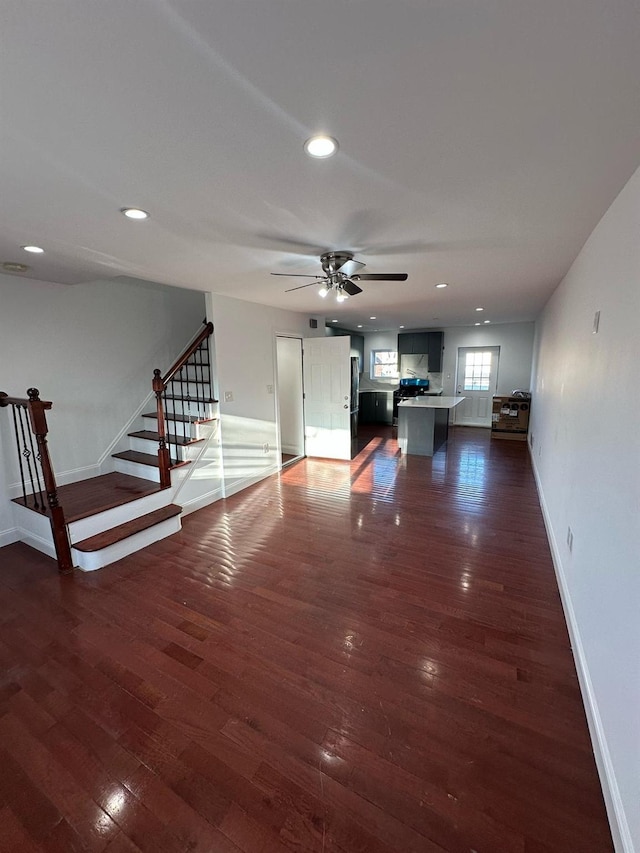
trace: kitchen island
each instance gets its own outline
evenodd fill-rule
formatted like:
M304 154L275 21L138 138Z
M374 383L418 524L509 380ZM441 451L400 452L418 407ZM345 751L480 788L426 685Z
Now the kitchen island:
M463 401L464 397L419 396L409 399L403 400L398 403L398 444L401 452L412 455L431 456L447 442L449 415L450 411Z

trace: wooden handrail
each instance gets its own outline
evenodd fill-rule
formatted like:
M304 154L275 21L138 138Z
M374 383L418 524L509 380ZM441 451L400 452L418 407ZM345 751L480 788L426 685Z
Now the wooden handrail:
M171 465L170 451L167 445L168 438L166 430L166 425L163 397L168 384L185 365L190 358L213 332L214 328L213 324L205 319L203 327L187 348L166 373L163 377L159 368L154 370L152 386L156 399L157 430L159 441L158 455L160 484L164 489L171 485L170 469Z
M48 429L45 411L52 409L52 401L40 401L38 389L31 388L27 390L28 399L13 397L0 391L0 407L12 406L26 409L32 433L36 439L39 459L44 481L44 485L49 509L52 532L59 569L64 574L73 570L70 546L63 508L59 504L55 477L49 452L47 439Z
M183 354L179 357L171 368L162 378L163 385L166 387L167 384L184 365L193 353L197 350L201 343L213 333L214 328L212 322L206 323L201 331Z

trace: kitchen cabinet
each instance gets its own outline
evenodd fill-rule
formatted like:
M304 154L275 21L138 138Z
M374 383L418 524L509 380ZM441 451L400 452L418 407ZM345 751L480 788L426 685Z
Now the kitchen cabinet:
M359 394L359 423L379 423L391 425L393 418L393 394L388 392L364 391Z
M398 355L423 354L427 354L429 359L429 372L436 373L442 372L443 331L437 331L434 332L400 333L398 336Z
M400 333L398 336L398 355L413 354L428 354L428 339L429 333L425 332L423 333Z
M440 330L439 332L432 332L428 333L428 360L429 372L434 373L442 373L443 342L444 334Z

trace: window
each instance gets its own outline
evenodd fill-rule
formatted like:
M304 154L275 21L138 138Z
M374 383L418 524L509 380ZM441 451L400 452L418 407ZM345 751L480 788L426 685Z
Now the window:
M388 350L373 350L371 353L371 360L370 375L372 379L398 378L398 356L396 351Z
M467 353L465 364L464 387L464 391L488 391L490 386L491 363L492 353L487 351L482 352Z

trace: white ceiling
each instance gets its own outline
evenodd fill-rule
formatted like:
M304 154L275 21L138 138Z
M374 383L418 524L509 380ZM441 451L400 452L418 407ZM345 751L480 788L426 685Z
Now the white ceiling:
M222 0L3 0L0 12L0 261L27 262L33 278L71 284L123 275L231 295L237 298L318 314L325 308L313 287L284 294L303 280L272 277L269 272L319 273L318 254L327 249L352 249L370 272L409 272L407 283L363 283L364 293L328 310L345 325L381 328L461 325L477 322L477 305L492 322L532 321L568 268L592 229L640 162L640 5L636 0ZM302 153L303 140L321 130L340 140L339 154L330 160L313 161ZM125 205L143 206L152 216L144 223L129 222L118 211ZM28 255L19 248L29 242L46 248L43 256ZM433 289L438 281L450 282L446 290Z

